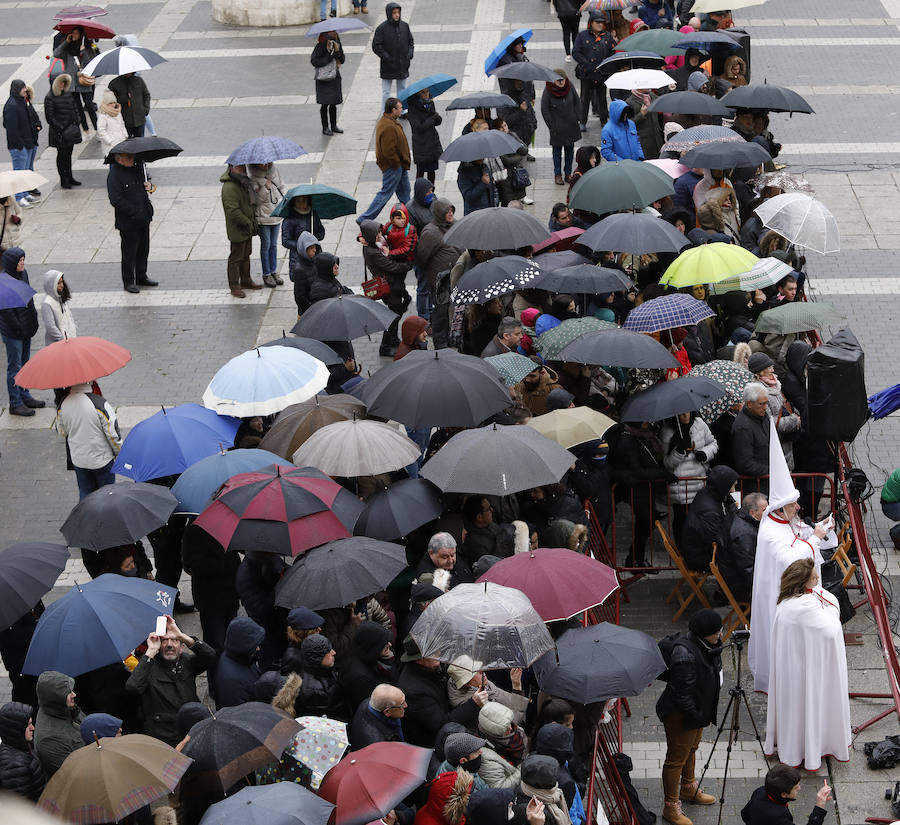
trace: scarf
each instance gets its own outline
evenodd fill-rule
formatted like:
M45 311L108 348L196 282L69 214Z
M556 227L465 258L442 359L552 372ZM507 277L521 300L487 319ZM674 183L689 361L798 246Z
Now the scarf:
M562 98L566 97L569 93L571 86L570 80L566 79L565 85L561 87L557 86L555 82L546 82L545 86L548 93L555 97Z
M121 112L121 104L116 102L112 103L102 103L99 107L100 112L114 118L119 116Z
M548 808L556 825L572 825L568 807L563 794L557 784L551 789L536 788L521 780L521 788L523 793L534 797L543 803Z
M514 726L514 732L505 736L496 736L482 732L494 747L497 752L515 766L519 765L524 755L525 747L525 738L522 729L518 726Z

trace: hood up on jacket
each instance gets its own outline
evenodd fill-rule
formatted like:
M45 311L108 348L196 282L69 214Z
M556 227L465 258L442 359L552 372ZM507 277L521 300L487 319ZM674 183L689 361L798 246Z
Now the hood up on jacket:
M228 624L224 644L225 651L235 660L249 662L265 638L265 630L249 617L237 617Z
M327 252L319 252L313 259L313 263L316 273L320 278L333 280L335 278L334 271L335 264L339 264L339 258Z
M319 246L318 252L321 252L321 245L318 239L311 233L307 231L302 231L297 239L296 246L297 252L303 257L308 258L308 251L311 246Z
M47 296L59 302L60 297L57 292L58 285L60 281L64 276L63 272L51 269L46 272L44 277L43 284L44 290Z
M433 192L435 186L426 178L416 178L414 186L414 201L427 209L430 205L424 199L429 192Z
M59 96L71 90L72 83L72 79L69 74L65 73L60 74L54 79L51 87L53 95Z
M805 387L806 379L804 372L807 360L812 351L812 347L804 341L796 341L788 347L785 356L785 362L788 369L797 379Z
M60 672L54 671L45 671L38 677L36 691L40 709L49 715L59 718L67 718L70 710L66 705L66 698L74 689L74 679Z
M22 248L18 247L10 247L2 253L2 257L0 257L0 261L3 271L18 280L23 280L22 274L17 272L17 267L19 262L26 254Z
M418 340L419 335L429 327L429 321L418 316L409 316L403 320L401 327L401 342L411 349L417 348Z
M360 234L369 246L374 247L377 236L381 231L381 226L377 221L371 220L365 220L360 225Z
M410 223L409 212L405 204L401 202L397 202L392 207L390 211L390 216L393 216L398 210L402 213L406 219L405 229L409 229ZM385 230L397 229L393 226L392 217L385 225Z
M392 21L392 13L395 8L401 11L401 20L402 18L402 9L401 5L395 2L390 2L386 4L385 11L386 18L388 21Z
M707 477L707 488L717 500L725 501L730 494L731 488L739 478L739 474L733 469L725 465L717 465L709 470Z
M357 629L352 641L352 645L357 658L362 662L368 665L373 665L379 660L382 649L390 640L391 634L383 625L365 620Z
M434 223L439 227L445 230L449 228L452 224L445 220L447 214L450 209L454 208L452 202L446 198L436 198L432 203L431 207Z
M11 81L10 88L10 97L17 98L21 96L22 90L26 88L25 82L20 79L15 79Z
M562 765L574 756L574 731L558 723L549 723L542 726L536 734L534 745L534 752L546 756L552 757Z
M33 715L31 706L20 702L9 702L0 707L0 740L4 745L19 751L28 752L30 747L25 738L25 731L29 721Z
M592 155L596 156L598 165L601 157L600 149L596 146L590 145L583 145L577 149L575 154L576 170L582 174L593 168L590 164L590 159Z

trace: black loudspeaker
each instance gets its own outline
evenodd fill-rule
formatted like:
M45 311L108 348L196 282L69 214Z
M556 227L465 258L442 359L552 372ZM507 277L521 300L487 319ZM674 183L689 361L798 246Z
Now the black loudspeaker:
M829 341L813 351L807 359L808 420L805 427L810 434L836 441L852 442L869 416L864 376L864 353L855 337L849 329L842 329Z

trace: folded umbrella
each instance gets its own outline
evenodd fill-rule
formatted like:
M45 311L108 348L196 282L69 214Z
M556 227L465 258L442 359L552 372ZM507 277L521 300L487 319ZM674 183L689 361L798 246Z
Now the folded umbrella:
M288 190L272 212L272 217L289 217L291 212L291 202L295 197L304 196L308 197L312 208L319 218L324 220L355 214L357 207L357 202L355 198L342 190L322 184L311 183L298 185Z
M657 69L631 69L615 73L604 81L607 88L612 90L657 89L665 88L676 83L671 76Z
M516 105L515 101L507 95L495 92L486 92L474 92L455 98L447 107L447 111L482 108L489 109L499 108Z
M731 109L712 96L692 91L681 91L668 93L659 97L650 104L647 111L657 113L662 112L717 117L732 117Z
M0 275L0 310L26 307L37 292L27 283L11 276L3 271Z
M673 43L673 48L684 49L692 48L709 52L710 48L720 48L736 50L741 47L736 38L723 31L697 31L685 34Z
M744 141L742 142L716 142L693 148L682 156L681 162L691 168L714 169L723 169L755 167L771 161L771 156L763 147L756 143Z
M766 227L774 230L796 245L812 249L823 254L840 251L840 232L835 218L824 204L804 193L795 191L781 194L764 201L754 210Z
M149 49L138 47L128 47L122 46L102 53L97 56L81 69L83 74L96 77L105 75L114 76L136 72L147 71L167 60L159 54Z
M612 419L585 406L554 410L530 419L527 425L567 449L588 442L604 438L605 434L615 423Z
M314 24L307 30L304 37L317 37L321 34L325 34L331 31L341 33L345 33L355 31L371 31L370 27L364 21L357 17L332 17Z
M458 82L454 76L443 73L437 73L426 77L412 83L407 86L397 94L398 99L404 102L414 95L426 89L430 90L430 95L433 99L452 87Z
M699 414L709 424L714 423L719 417L730 409L743 404L743 391L746 384L754 380L753 376L746 367L734 361L714 360L691 368L689 375L702 376L713 380L720 384L725 391L724 396L700 407Z
M618 325L612 322L599 320L592 317L568 319L538 336L535 346L546 361L554 361L559 359L559 353L570 343L577 338L589 332L619 329Z
M58 20L64 20L68 18L75 18L90 19L108 14L107 10L101 7L85 5L86 6L72 6L63 8L54 15L53 19Z
M347 724L324 716L303 716L296 719L302 730L295 734L292 741L285 750L283 758L289 756L306 767L312 772L311 783L312 788L318 790L325 775L340 762L349 745L347 733Z
M757 261L750 270L740 273L709 285L710 295L721 295L731 291L752 291L774 285L784 277L794 271L793 267L774 257L767 257Z
M113 38L117 35L112 29L105 25L93 21L88 18L70 17L67 16L54 26L54 30L58 31L64 34L68 34L75 28L81 29L85 37L92 39L109 39Z
M442 513L444 508L438 490L426 480L418 479L401 479L368 498L354 529L355 535L388 541L406 536L419 527L435 519Z
M280 160L293 159L307 153L300 145L288 139L275 136L263 136L249 140L236 147L226 159L225 163L234 166L250 164L267 164Z
M305 338L293 335L289 336L283 332L283 337L258 345L262 347L279 346L293 347L304 352L328 366L334 366L343 363L343 359L330 347L326 344L313 338Z
M531 287L554 292L563 292L569 294L587 294L592 295L607 292L627 291L634 286L633 281L622 271L598 266L588 263L573 265L545 272L531 284Z
M504 384L508 387L517 384L532 372L540 368L540 365L525 356L515 352L510 352L482 359L497 370Z
M788 303L762 312L756 321L755 330L760 333L770 333L785 334L798 333L821 329L832 324L840 323L846 316L830 304L804 301Z
M130 361L131 353L124 348L103 339L91 336L81 336L74 338L61 340L44 347L34 354L16 375L15 382L18 386L33 389L53 389L73 386L77 384L93 382L118 370Z
M655 53L663 57L670 56L683 56L684 52L680 49L673 48L673 44L681 39L681 33L668 29L644 29L621 40L615 47L615 51L646 51Z
M724 396L726 391L718 382L706 377L688 375L655 385L630 397L623 406L620 418L624 422L655 422L684 413L698 410L703 406Z
M690 248L681 253L669 266L660 279L660 283L677 288L681 288L699 284L713 283L733 277L754 267L758 261L757 257L742 247L735 244L716 242Z
M528 61L509 63L492 69L489 74L495 77L512 79L524 81L553 82L560 79L559 75L551 69L539 64Z
M495 298L529 287L543 273L539 262L516 255L511 255L491 259L477 264L462 275L452 292L451 299L455 305L483 304Z
M585 246L595 251L607 251L626 252L635 255L665 252L678 252L690 243L687 237L668 222L648 213L634 212L613 214L596 223L584 232L578 241L579 245Z
M288 407L279 414L273 426L265 435L259 445L261 449L270 451L286 459L290 459L296 451L311 435L323 426L356 417L363 418L366 414L366 405L349 395L338 394L331 396L317 396L306 402Z
M460 248L483 250L518 249L547 239L550 234L546 226L525 211L500 207L489 207L470 214L454 222L444 236L443 243Z
M641 368L662 369L677 368L679 363L668 349L650 336L624 329L615 329L587 333L575 339L558 353L557 360L564 362L630 368Z
M355 418L326 425L310 435L292 456L293 462L300 466L314 466L333 477L353 477L375 475L399 470L416 461L422 452L419 446L394 425L371 420L359 420Z
M766 83L738 87L734 87L722 98L721 103L731 109L743 108L756 109L778 112L795 112L811 114L815 111L803 97L791 89Z
M10 195L38 188L48 182L45 177L33 171L25 169L26 170L7 170L0 172L0 198L4 198Z
M715 314L707 304L688 295L679 293L664 296L646 301L631 311L623 324L623 328L638 332L651 333L683 326L692 326Z
M490 53L485 61L484 68L486 74L490 74L493 70L507 54L507 48L520 38L524 42L528 42L533 35L533 30L525 28L521 28L503 37Z
M673 195L674 189L672 179L661 170L649 164L628 160L604 163L585 173L571 189L569 204L571 208L585 210L601 215L625 209L641 209L659 198Z
M243 825L326 825L334 808L332 804L322 799L310 790L295 783L287 781L264 785L244 787L235 794L211 805L200 820L200 825L233 825L239 821Z
M446 163L457 161L464 162L493 158L516 152L521 143L516 137L498 130L486 130L475 132L470 132L455 139L446 147L441 155L440 160Z
M41 542L23 542L8 546L0 552L0 627L7 628L30 611L45 594L50 591L65 568L69 557L69 549L63 545Z
M386 330L397 317L395 313L383 304L361 296L340 296L315 302L290 331L294 334L324 341L351 341L357 338Z
M183 149L171 140L154 135L146 135L147 136L129 138L113 146L109 151L104 159L104 163L112 164L114 155L119 154L133 154L138 162L148 163L165 158L177 156Z

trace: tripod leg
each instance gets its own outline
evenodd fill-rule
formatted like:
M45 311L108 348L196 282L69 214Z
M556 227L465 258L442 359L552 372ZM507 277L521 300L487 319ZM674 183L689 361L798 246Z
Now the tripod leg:
M735 697L731 695L722 717L722 721L717 730L716 736L711 748L710 753L702 770L700 778L697 785L698 791L702 784L704 779L710 765L717 745L726 725Z
M768 766L768 759L765 753L764 744L761 738L761 735L755 720L753 713L746 695L742 690L741 692L741 697L747 710L747 713L751 722L755 738L760 748L760 752L762 755L767 766Z
M740 702L734 701L738 695L740 688L731 690L731 703L733 706L730 730L726 750L726 759L724 768L718 814L717 825L721 825L725 798L726 787L731 756L733 745L737 738L740 728L739 714L740 708Z

